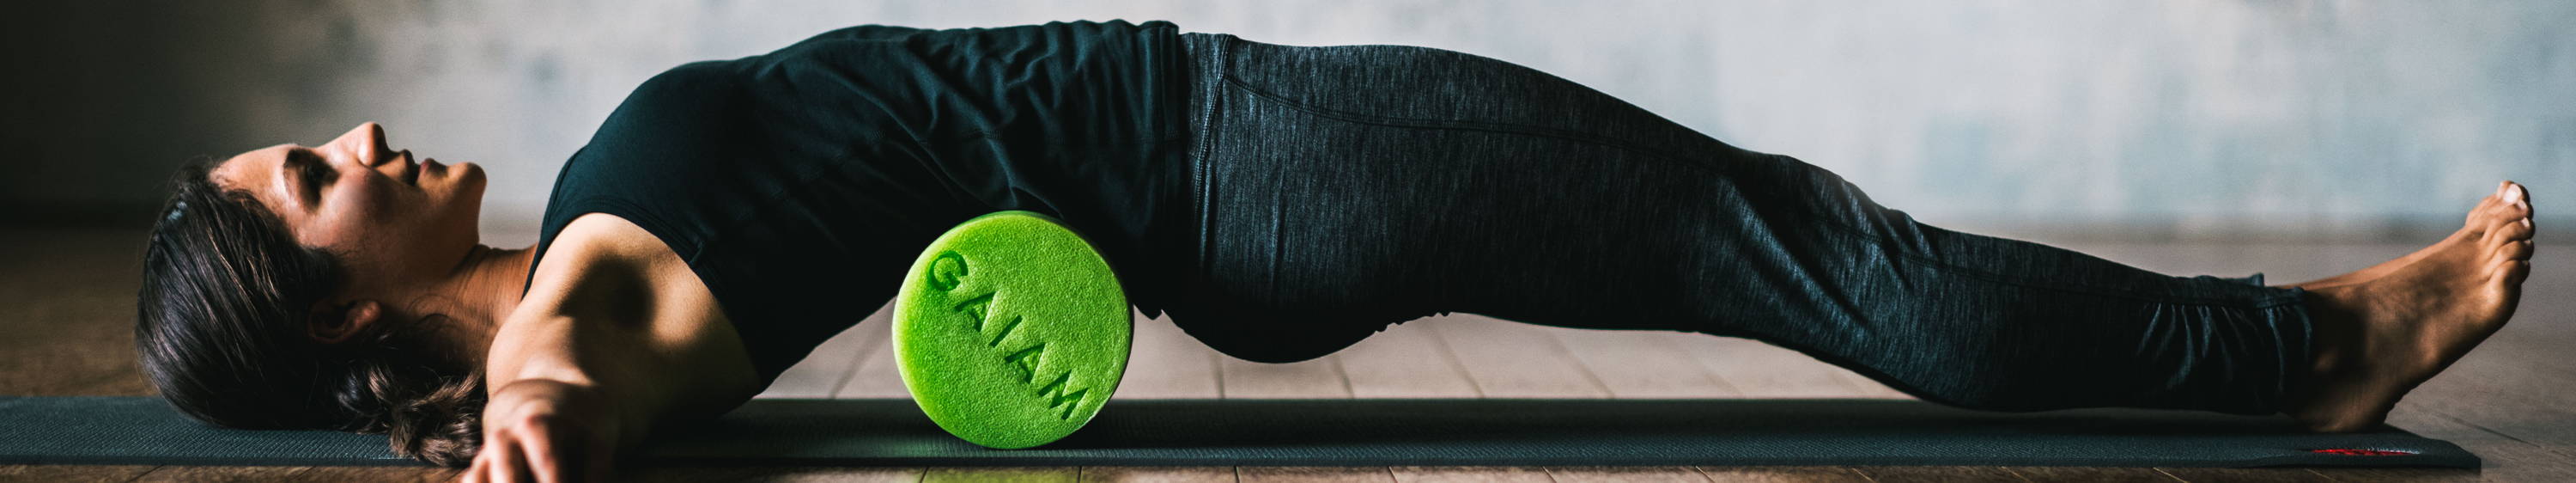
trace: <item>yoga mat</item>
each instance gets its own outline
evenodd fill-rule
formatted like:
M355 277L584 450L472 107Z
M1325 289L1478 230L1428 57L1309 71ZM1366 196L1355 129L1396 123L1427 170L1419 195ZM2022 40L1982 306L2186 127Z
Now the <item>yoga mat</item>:
M2477 468L2480 459L2455 445L2391 428L2352 434L2306 434L2285 417L2128 409L2092 409L2020 413L1969 411L1916 401L1855 399L1651 400L1418 399L1414 400L1113 400L1081 431L1046 446L993 451L940 432L908 399L862 400L756 400L718 419L663 429L655 443L628 460L643 464L978 466L993 465L1512 465L1960 465L2233 467L2278 466L2421 466ZM316 431L241 431L209 427L182 416L156 399L131 397L0 397L0 464L379 465L415 464L390 456L381 437Z

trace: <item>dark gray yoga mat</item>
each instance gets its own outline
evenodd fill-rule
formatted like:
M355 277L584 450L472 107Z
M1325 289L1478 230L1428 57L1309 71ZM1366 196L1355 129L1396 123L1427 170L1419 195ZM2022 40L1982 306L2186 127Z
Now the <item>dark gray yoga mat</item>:
M2305 434L2286 418L2130 409L2092 409L2026 413L1978 412L1904 400L1114 400L1087 427L1064 440L1034 449L990 451L940 432L909 400L758 400L713 421L666 429L637 461L646 464L873 465L932 466L1039 465L1965 465L2236 467L2292 465L2479 467L2479 458L2452 444L2391 428L2355 434ZM0 463L263 465L412 465L388 454L382 437L311 431L241 431L207 427L176 413L157 399L129 397L0 397Z

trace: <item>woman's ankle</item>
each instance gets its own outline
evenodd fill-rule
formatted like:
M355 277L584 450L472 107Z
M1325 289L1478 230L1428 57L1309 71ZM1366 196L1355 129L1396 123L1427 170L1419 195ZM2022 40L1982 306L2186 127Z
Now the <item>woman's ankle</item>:
M2293 408L2314 405L2313 399L2321 395L2320 387L2331 381L2351 377L2350 372L2358 368L2357 360L2364 334L2360 317L2352 307L2358 306L2354 290L2338 287L2306 291L2303 301L2311 326L2307 361L2293 379L2287 400Z

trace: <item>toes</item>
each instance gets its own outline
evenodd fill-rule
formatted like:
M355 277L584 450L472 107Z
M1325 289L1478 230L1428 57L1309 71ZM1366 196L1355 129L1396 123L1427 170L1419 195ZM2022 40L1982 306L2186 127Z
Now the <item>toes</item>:
M2490 273L2507 288L2517 287L2527 278L2529 271L2529 260L2499 259L2490 268Z
M2527 240L2531 238L2534 230L2527 217L2516 216L2507 218L2499 218L2491 221L2486 232L2490 239L2503 240Z
M2530 216L2531 210L2528 203L2527 194L2520 185L2507 182L2494 194L2481 200L2480 204L2469 213L2466 220L2472 229L2489 229L2499 224L2513 222L2517 219Z
M2487 196L2481 198L2478 202L2469 212L2469 219L2474 220L2481 214L2489 212L2498 206L2504 204L2501 199L2504 193L2504 189L2507 185L2500 183L2498 187Z
M2499 248L2501 258L2512 260L2528 260L2535 246L2528 240L2518 240L2506 243Z
M2532 211L2529 194L2527 188L2517 183L2510 183L2501 195L2498 202L2510 207L2515 216L2529 216Z
M2525 215L2528 211L2526 201L2514 201L2510 202L2500 201L2490 208L2491 212L2499 216L2506 217L2517 217Z
M2526 260L2514 260L2506 268L2506 280L2509 285L2518 285L2522 284L2529 274L2530 261Z
M2527 188L2515 182L2510 189L2515 193L2515 197L2518 198L2518 215L2525 218L2523 224L2530 225L2529 218L2535 217L2536 211L2533 207Z

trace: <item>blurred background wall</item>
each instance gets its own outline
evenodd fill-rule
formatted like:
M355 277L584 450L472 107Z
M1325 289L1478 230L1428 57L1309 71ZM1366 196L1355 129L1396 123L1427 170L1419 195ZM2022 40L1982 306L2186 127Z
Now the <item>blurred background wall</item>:
M1879 201L1940 226L2043 239L2241 238L2428 241L2458 227L2460 214L2505 177L2530 184L2546 231L2576 224L2576 1L2538 0L2455 2L2145 1L2128 2L1209 0L1044 1L656 0L520 1L231 0L223 2L20 0L0 16L0 96L0 220L11 223L148 224L165 173L193 155L222 156L279 142L318 143L364 120L386 123L394 145L449 162L475 161L492 174L483 228L493 243L528 243L556 169L638 81L682 61L754 55L834 27L867 23L939 27L1014 25L1060 19L1173 20L1186 31L1224 32L1263 42L1307 45L1389 43L1446 48L1513 61L1587 84L1741 147L1795 156L1846 176Z

